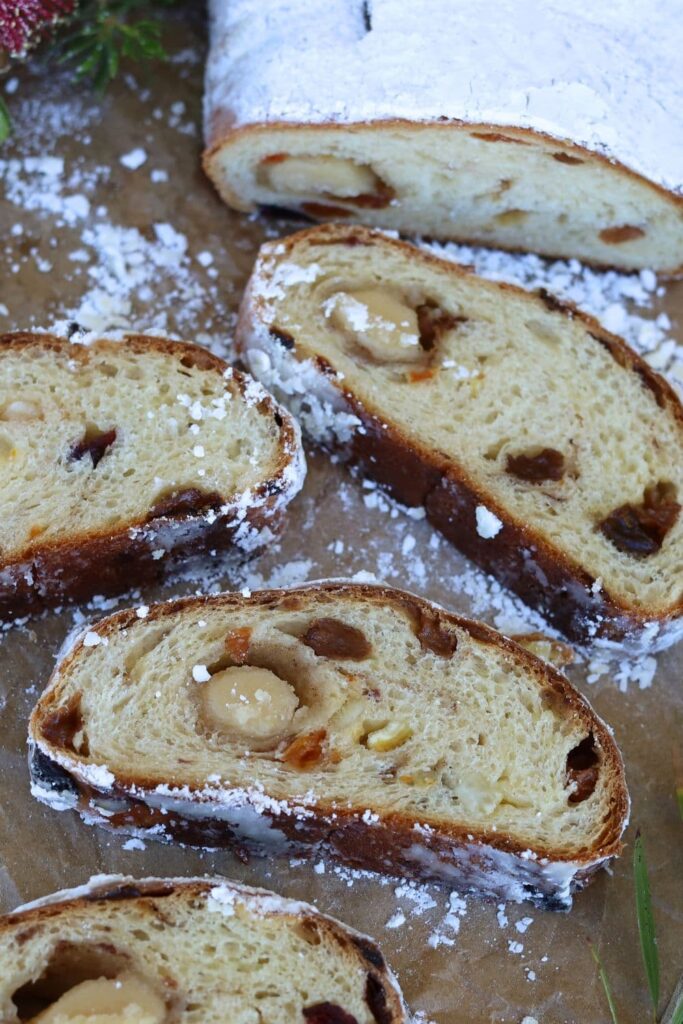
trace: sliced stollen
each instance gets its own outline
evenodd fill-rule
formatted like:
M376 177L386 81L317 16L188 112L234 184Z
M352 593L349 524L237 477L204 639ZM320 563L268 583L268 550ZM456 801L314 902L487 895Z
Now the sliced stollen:
M353 866L448 883L458 888L562 909L600 866L619 853L629 807L622 762L610 732L560 672L486 626L457 617L419 598L389 588L331 581L285 590L182 599L151 607L144 621L131 610L104 619L66 648L30 721L32 793L57 810L77 809L85 821L136 835L201 845L293 854L328 852Z
M180 1024L184 1022L247 1024L404 1024L408 1019L399 988L377 945L371 940L306 904L219 878L135 878L100 875L78 888L66 890L20 908L0 920L0 1018L7 1024L20 1021L35 1024L97 1024Z
M683 633L683 407L671 387L618 338L590 318L544 291L535 294L479 278L465 269L377 231L330 224L263 245L243 300L236 335L247 367L291 407L312 439L342 452L407 506L424 506L428 519L464 552L544 614L569 637L583 644L595 640L623 643L635 650L664 648Z
M177 564L190 553L231 546L249 553L267 544L283 525L285 509L302 484L305 468L298 425L259 384L199 346L137 335L80 345L48 334L17 333L0 336L0 616L17 616L66 599L112 593L158 577L170 560Z
M431 237L581 259L603 265L680 273L683 269L683 83L681 27L668 0L597 5L590 0L529 0L496 5L494 20L484 17L480 0L420 0L290 0L263 8L259 0L210 0L210 46L206 78L204 167L226 203L241 211L276 205L318 220L348 220Z

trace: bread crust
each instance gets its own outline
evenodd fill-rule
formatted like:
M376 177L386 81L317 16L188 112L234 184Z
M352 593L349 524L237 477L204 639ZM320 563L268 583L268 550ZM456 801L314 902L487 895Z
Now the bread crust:
M86 821L114 829L207 847L229 847L239 854L267 851L270 844L289 853L314 854L316 850L328 851L351 866L468 888L498 898L529 899L549 908L569 908L572 894L622 848L621 836L628 820L629 802L622 759L609 729L561 672L484 624L468 620L412 594L383 586L329 580L289 589L256 592L246 598L239 594L181 598L151 607L146 621L156 621L189 609L298 608L313 595L321 607L328 599L372 602L396 608L407 617L418 638L426 622L432 634L446 624L465 630L478 642L496 647L538 679L546 700L575 718L593 735L603 768L612 782L610 814L601 833L588 849L556 849L539 842L533 848L504 831L470 828L445 821L420 822L406 813L369 814L366 805L341 806L316 794L315 803L289 802L239 789L188 786L181 778L154 778L131 775L115 777L108 789L99 787L78 757L47 739L43 728L60 701L62 678L81 651L82 637L59 660L46 690L33 711L29 727L30 759L34 795L57 808L76 808ZM106 638L132 625L137 618L133 609L110 615L93 628ZM258 827L236 827L229 812L231 806L241 808L241 817L253 818ZM264 845L264 833L272 831Z
M0 919L0 936L22 944L39 931L48 922L71 913L86 911L97 917L106 912L107 904L141 900L151 910L158 909L163 920L164 905L169 901L181 901L189 907L195 907L202 901L207 901L215 889L225 890L255 907L262 901L269 909L259 911L267 916L287 917L304 926L309 924L339 950L347 963L349 971L364 970L372 981L372 986L386 1012L380 1024L407 1024L407 1013L399 986L380 949L372 938L319 911L310 904L287 899L269 891L233 882L221 877L187 878L150 878L138 879L128 876L94 876L85 886L56 893L14 911Z
M256 207L227 184L214 164L218 154L241 142L246 137L263 135L267 136L274 132L300 132L333 131L342 133L409 131L418 139L422 131L427 130L450 133L460 131L508 136L522 143L531 142L560 146L574 153L583 161L593 161L610 168L613 173L637 182L671 204L672 216L680 215L683 210L683 193L671 191L605 154L587 148L569 139L559 138L533 128L441 118L428 121L413 121L399 118L347 123L331 121L306 124L276 121L236 125L232 113L225 109L212 110L206 134L207 141L202 156L202 166L223 200L231 207L242 212L253 212ZM491 248L491 240L478 238L468 234L459 234L455 225L453 230L438 236L439 240ZM683 261L675 266L656 270L660 278L676 280L683 276ZM583 262L601 269L623 270L623 264L581 259ZM567 253L555 252L550 248L543 253L545 258L567 259ZM529 250L506 246L497 240L494 247L512 252L525 252ZM354 210L349 208L349 217L353 218Z
M336 383L334 371L317 360L322 388L336 391L342 404L359 421L347 444L326 439L323 446L340 452L366 475L382 484L396 500L407 506L424 506L428 520L462 551L543 615L573 641L587 645L597 640L623 645L637 652L664 649L683 635L683 597L663 614L629 606L607 592L576 561L535 533L532 526L516 519L471 480L462 467L417 441L404 435L396 425L383 418L379 410L360 400L351 390ZM607 331L594 317L543 290L533 294L513 284L496 282L498 288L583 323L593 338L606 348L619 365L637 374L643 386L651 391L663 412L673 416L683 435L683 406L672 387L619 337ZM444 270L444 260L409 244L361 226L329 224L299 232L278 242L282 256L292 255L301 242L371 245L377 242ZM235 336L242 355L248 354L254 330L266 323L265 302L252 280L245 291ZM477 534L475 508L482 504L504 522L506 528L487 540ZM448 263L448 272L457 278L468 275L467 268Z
M212 514L207 521L207 506L197 513L165 515L131 521L115 529L76 534L75 538L46 542L35 541L14 558L0 558L0 620L27 615L66 601L83 601L96 594L111 595L160 580L190 556L211 550L238 549L251 553L267 542L268 536L282 531L287 505L301 487L305 468L298 429L290 415L265 391L262 401L264 415L275 417L281 433L276 471L253 489L253 502L239 522L235 518L235 501L240 495L212 495ZM155 336L127 334L120 342L106 339L93 343L120 351L122 344L139 356L153 350L195 366L221 374L230 368L227 363L200 346ZM35 345L62 353L68 345L70 358L86 360L90 346L77 345L53 335L16 332L0 335L0 347L19 351ZM251 379L234 369L232 379L243 396ZM262 544L251 546L248 538L257 538L263 532Z

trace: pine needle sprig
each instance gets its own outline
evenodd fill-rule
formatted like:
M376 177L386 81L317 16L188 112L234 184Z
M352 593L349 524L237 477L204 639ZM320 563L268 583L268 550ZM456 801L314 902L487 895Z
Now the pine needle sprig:
M72 66L77 80L89 80L97 91L102 92L116 76L122 59L126 58L136 61L163 59L167 56L162 43L163 21L146 17L132 19L134 11L151 7L137 0L113 0L109 2L92 0L81 5L69 33L57 42L59 63ZM157 0L155 7L168 7L174 0Z

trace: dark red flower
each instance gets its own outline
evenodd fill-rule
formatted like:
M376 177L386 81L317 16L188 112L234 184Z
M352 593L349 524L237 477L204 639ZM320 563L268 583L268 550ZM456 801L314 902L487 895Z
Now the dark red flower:
M76 7L78 0L0 0L0 49L6 51L13 57L21 57L60 21L71 15Z

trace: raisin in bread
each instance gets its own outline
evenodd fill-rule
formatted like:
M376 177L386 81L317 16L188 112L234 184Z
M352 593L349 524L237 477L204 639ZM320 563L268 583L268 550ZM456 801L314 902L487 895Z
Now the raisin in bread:
M131 610L104 619L66 651L31 717L30 731L33 795L58 809L76 808L87 822L131 833L210 847L223 846L299 854L327 851L354 866L454 884L457 888L567 908L573 891L619 851L628 808L622 761L610 732L561 673L487 627L458 617L414 596L388 588L338 582L251 594L182 599L153 607L143 621Z
M672 274L683 270L683 80L680 28L667 0L614 5L577 0L501 4L484 26L478 0L423 0L418 5L399 0L293 0L263 12L258 0L212 0L205 105L205 169L227 203L240 210L276 205L322 220L349 220L435 237L537 252L630 269L648 266Z
M569 637L583 643L597 638L653 649L671 644L683 631L683 515L683 407L670 386L620 340L591 319L544 292L531 294L511 286L482 280L458 266L366 228L327 225L263 246L242 305L236 338L248 367L291 406L312 438L344 452L405 505L425 507L429 520L468 555L545 614Z
M0 615L17 615L65 599L110 593L159 576L171 551L177 560L193 551L232 545L247 552L266 544L283 523L284 509L303 484L304 465L298 426L261 386L198 346L133 335L120 341L100 340L86 346L45 334L20 333L0 336Z
M374 942L306 904L219 878L138 880L121 876L95 876L87 885L57 893L20 909L0 920L0 1018L7 1024L21 1021L39 1024L176 1024L183 1022L246 1024L296 1024L405 1024L407 1017L397 983Z

